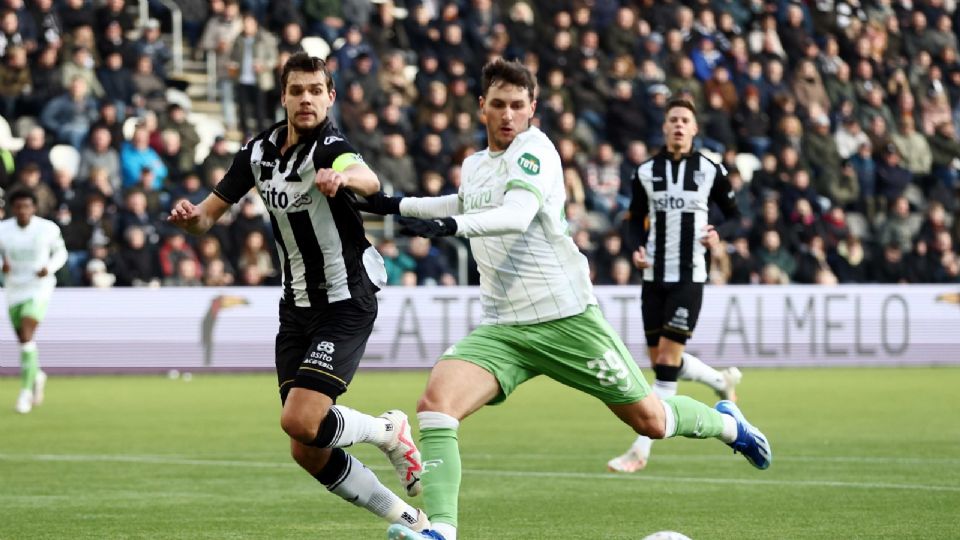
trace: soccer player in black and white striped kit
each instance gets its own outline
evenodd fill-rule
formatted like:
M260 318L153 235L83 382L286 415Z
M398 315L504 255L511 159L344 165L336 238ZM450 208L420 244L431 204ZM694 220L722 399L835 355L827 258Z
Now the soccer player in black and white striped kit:
M633 263L643 271L642 314L649 355L655 375L654 392L663 399L676 395L678 379L698 381L712 387L722 399L736 401L735 387L742 375L736 367L716 371L696 357L684 351L686 342L694 330L701 306L704 284L707 279L706 257L709 248L719 241L718 232L708 222L709 206L712 201L719 206L727 220L740 218L725 168L692 149L698 127L695 108L688 100L675 99L668 103L663 129L666 143L664 149L636 169L631 181L633 191L626 243L633 253ZM640 435L627 452L608 461L608 469L617 472L634 472L646 466L652 444L651 439Z
M323 60L299 52L288 59L281 74L281 101L288 118L245 143L214 192L197 206L181 200L172 210L168 221L193 234L203 234L253 187L264 200L283 263L283 291L279 304L280 327L276 340L276 364L282 408L281 426L290 438L292 458L331 492L393 523L420 530L430 526L425 515L383 486L373 472L342 449L356 443L372 443L384 451L395 468L408 495L419 495L422 464L405 413L390 410L377 418L334 403L345 392L359 364L377 314L376 293L387 279L383 260L366 239L361 218L355 206L358 196L379 192L380 181L326 115L336 96L330 74Z

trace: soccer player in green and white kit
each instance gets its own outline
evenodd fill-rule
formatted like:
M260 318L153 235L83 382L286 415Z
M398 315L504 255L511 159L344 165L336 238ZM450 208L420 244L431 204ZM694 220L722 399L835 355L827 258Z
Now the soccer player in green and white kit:
M42 403L47 376L39 367L37 347L33 339L36 328L43 319L48 303L56 284L54 273L64 265L67 259L67 252L58 226L51 221L36 216L36 197L33 191L14 189L6 198L13 217L0 222L0 257L9 310L9 316L21 346L21 365L22 387L14 408L17 412L23 414L29 413L34 406Z
M458 195L424 198L369 197L367 210L379 214L399 214L423 219L401 219L402 233L430 237L454 235L470 238L481 277L482 325L446 351L434 367L417 407L424 467L422 478L426 508L433 528L419 533L397 524L388 528L388 539L456 539L461 468L457 431L460 422L482 406L501 402L520 384L540 373L598 398L635 431L655 439L670 437L719 438L740 451L758 468L769 466L770 448L762 434L750 425L735 406L719 411L683 395L662 400L653 394L627 349L600 312L589 279L587 262L569 237L563 212L565 193L559 155L547 137L529 123L535 109L535 79L520 63L496 59L484 66L479 104L490 146L464 160L461 185Z

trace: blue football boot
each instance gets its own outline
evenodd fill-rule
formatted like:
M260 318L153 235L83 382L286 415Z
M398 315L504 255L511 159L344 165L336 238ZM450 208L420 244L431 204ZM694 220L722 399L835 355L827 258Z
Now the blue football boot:
M768 468L772 461L772 449L767 439L762 432L749 423L735 403L727 400L722 400L715 405L715 409L720 413L732 416L737 424L737 437L735 441L727 444L735 451L740 453L755 467L762 470Z
M417 532L403 525L397 524L392 524L387 531L387 536L388 540L445 540L444 536L438 532L429 529L419 532Z

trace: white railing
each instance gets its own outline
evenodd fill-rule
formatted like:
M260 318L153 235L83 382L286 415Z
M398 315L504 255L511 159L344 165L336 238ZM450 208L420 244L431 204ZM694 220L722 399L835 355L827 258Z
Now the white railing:
M210 101L216 101L218 98L218 91L217 84L218 80L217 65L217 53L210 49L206 54L207 94L207 99Z
M183 35L182 12L179 6L171 0L157 0L170 10L172 22L172 32L173 74L183 74ZM139 0L139 11L140 27L144 28L149 18L149 13L148 0Z

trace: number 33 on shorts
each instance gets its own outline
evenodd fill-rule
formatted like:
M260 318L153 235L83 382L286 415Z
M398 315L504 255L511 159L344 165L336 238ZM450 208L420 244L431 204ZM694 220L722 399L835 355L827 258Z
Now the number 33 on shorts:
M629 371L625 362L617 353L612 350L608 350L603 357L591 360L586 363L587 367L592 370L596 370L596 375L600 384L605 387L616 386L618 390L625 392L631 389L633 385L633 381L629 376Z

